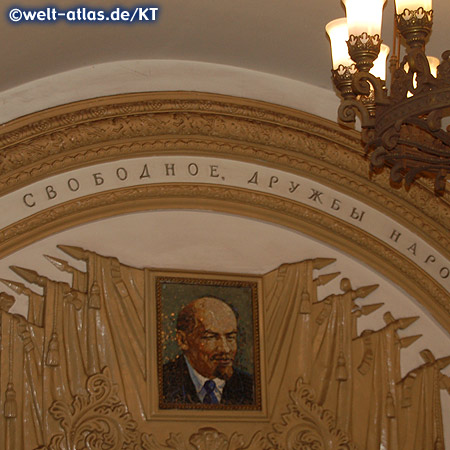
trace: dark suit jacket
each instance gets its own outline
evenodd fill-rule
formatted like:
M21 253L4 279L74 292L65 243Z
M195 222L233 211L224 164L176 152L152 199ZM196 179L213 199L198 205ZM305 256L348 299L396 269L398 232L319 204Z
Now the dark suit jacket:
M192 404L201 403L189 373L185 358L180 354L175 360L168 362L163 367L163 403L178 404ZM234 367L233 376L227 380L223 390L220 404L237 405L246 405L254 403L254 389L253 378L247 373Z

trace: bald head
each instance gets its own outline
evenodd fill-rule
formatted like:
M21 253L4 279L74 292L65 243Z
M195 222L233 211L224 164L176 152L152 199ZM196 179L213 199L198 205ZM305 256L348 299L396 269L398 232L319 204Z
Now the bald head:
M232 317L236 318L234 311L223 301L214 297L203 297L192 301L188 304L179 312L176 328L187 333L192 333L197 324L199 319L203 319L209 317L212 319L215 317Z
M229 379L233 372L233 363L237 349L237 319L232 309L222 300L212 297L202 297L191 302L180 311L177 322L177 342L194 369L202 375L208 378L218 378Z

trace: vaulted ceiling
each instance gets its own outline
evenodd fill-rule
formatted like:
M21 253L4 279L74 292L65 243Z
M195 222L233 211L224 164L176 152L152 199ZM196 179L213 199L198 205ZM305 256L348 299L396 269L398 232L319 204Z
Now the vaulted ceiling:
M223 2L200 0L161 0L153 5L159 7L157 23L113 24L76 24L60 21L56 23L13 23L8 20L7 13L11 6L4 4L1 22L1 41L0 56L2 63L2 73L0 77L0 92L40 78L81 67L122 60L184 60L221 64L254 70L298 80L331 90L330 69L331 60L328 41L324 28L327 22L345 15L345 10L340 0L322 0L314 2L280 0L275 3L267 0L230 0ZM434 0L434 27L429 44L429 54L439 56L446 48L448 41L448 19L450 15L450 2L446 0ZM395 1L387 0L384 16L383 39L389 45L392 41L392 14ZM89 7L111 9L116 3L87 0L82 4ZM35 0L26 0L19 3L21 7L39 8ZM119 6L130 9L137 5L135 0L122 0ZM55 4L60 8L67 9L78 4L59 1Z

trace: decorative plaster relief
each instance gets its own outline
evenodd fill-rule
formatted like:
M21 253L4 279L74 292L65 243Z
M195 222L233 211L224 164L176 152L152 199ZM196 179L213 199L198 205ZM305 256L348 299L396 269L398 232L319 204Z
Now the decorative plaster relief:
M94 100L37 114L6 125L1 136L0 184L5 222L1 225L0 254L4 256L39 239L75 225L128 212L162 209L199 209L226 212L272 222L309 234L342 250L387 276L421 302L446 328L450 330L450 299L448 293L448 197L434 198L426 182L416 183L409 192L392 190L384 173L369 180L357 133L345 133L335 125L297 112L246 100L191 93L157 93ZM105 367L112 373L111 389L115 428L107 426L108 406L79 437L93 445L136 445L145 448L206 448L210 445L231 448L280 448L282 441L289 449L313 443L326 448L331 433L338 448L351 448L353 441L361 448L443 448L439 388L448 389L448 377L440 372L448 360L425 350L420 355L426 363L400 376L399 351L417 338L396 334L413 321L384 313L385 328L356 334L357 317L373 311L349 307L364 287L354 288L344 279L341 292L318 299L316 278L302 272L308 263L287 264L264 276L268 300L265 360L268 396L263 407L271 417L270 423L240 414L238 422L232 416L214 417L214 429L201 415L179 420L149 410L146 376L157 392L157 376L148 376L142 344L145 340L142 302L106 317L111 308L144 296L142 270L82 249L71 253L89 259L87 270L70 269L74 279L68 284L18 269L17 273L43 288L39 293L14 282L8 286L31 297L28 319L8 313L13 300L9 294L1 293L2 335L1 366L9 375L0 377L0 411L6 449L17 448L25 441L32 448L54 444L69 450L72 441L64 428L78 405L89 405L95 394L88 387L93 379L107 387ZM330 339L331 354L317 352L328 319L338 325ZM157 435L151 427L165 422L167 427L180 426L180 438ZM275 307L286 301L297 313L281 316ZM293 273L308 288L295 290L289 281ZM78 330L56 317L77 316ZM131 310L135 326L120 338ZM375 422L384 430L380 435L360 425ZM283 346L290 339L300 347L287 351ZM411 442L412 430L420 432L420 437ZM299 376L304 380L289 393ZM59 401L58 407L51 412L52 401ZM111 294L118 302L104 302ZM141 339L130 339L133 333L142 334ZM382 386L373 392L367 384ZM277 338L280 327L284 333L283 339ZM111 341L111 333L121 339Z
M81 168L34 183L0 198L0 206L4 212L0 220L1 229L22 220L36 213L66 202L108 191L137 186L166 185L184 183L206 185L227 186L270 194L303 204L309 208L316 209L347 223L373 236L404 255L412 262L420 267L446 289L450 290L450 266L447 259L425 241L391 218L381 213L377 209L317 182L295 174L268 167L235 160L193 156L174 156L155 156L143 158L124 159L119 162L98 164L87 168Z
M4 229L0 242L2 255L50 231L51 226L64 227L70 222L69 215L76 217L78 222L88 219L88 209L98 216L130 211L132 207L142 210L146 206L190 208L195 204L199 207L242 213L296 228L328 241L371 264L387 276L395 276L396 282L429 308L433 315L448 328L450 323L450 301L447 290L441 288L425 273L414 269L420 263L437 279L448 280L448 264L443 265L434 251L446 258L450 244L448 232L450 213L448 197L436 198L426 180L416 182L409 191L391 189L386 173L369 175L358 133L345 131L329 121L278 106L244 99L194 92L155 92L94 99L41 112L3 125L1 136L0 185L1 193L6 194L59 174L109 161L121 161L126 154L129 158L168 155L206 156L240 161L269 167L308 179L377 210L401 226L384 230L381 239L390 241L388 245L357 227L357 221L366 219L365 209L345 211L334 198L327 198L325 206L319 203L326 196L310 190L303 191L303 204L294 197L302 192L282 176L276 184L272 173L266 173L268 177L256 190L241 192L228 187L198 183L183 187L170 184L167 188L146 184L121 192L109 191L48 209L46 214L38 214ZM64 188L81 193L80 180L65 179ZM282 188L282 181L288 183L286 195L292 194L293 201L271 194ZM41 195L55 201L59 192L50 189ZM433 250L424 247L410 233L428 243ZM343 214L344 220L325 220ZM33 205L33 197L27 196L26 201ZM319 208L323 206L329 209L325 214ZM124 177L122 170L117 176Z
M322 272L335 259L315 258L281 266L258 277L260 285L261 332L265 345L261 350L261 360L266 376L262 378L267 397L263 396L267 417L250 417L240 407L219 408L224 396L214 408L198 395L195 414L175 404L167 405L175 414L158 417L157 393L161 390L160 373L153 370L159 354L152 343L161 341L163 330L155 325L158 300L159 272L125 265L114 257L106 257L79 247L59 245L60 251L85 264L85 270L76 269L69 261L48 257L58 269L72 275L71 283L53 280L33 270L16 266L10 267L29 284L43 288L42 295L16 281L2 280L14 293L26 292L30 300L27 318L9 313L14 298L5 292L0 295L1 368L0 379L0 426L4 433L1 439L5 450L21 449L78 450L83 448L146 449L220 448L235 449L292 449L297 448L377 450L381 448L410 450L443 448L444 436L439 390L450 390L450 378L441 372L450 362L450 357L436 358L429 349L420 352L425 363L401 377L400 351L416 340L417 336L399 337L398 330L408 328L418 317L395 318L389 311L383 315L385 326L378 330L366 330L358 335L356 323L361 315L374 313L381 304L358 305L355 300L368 297L377 289L377 285L353 287L348 278L341 278L340 291L319 299L317 287L333 280L339 274ZM193 326L185 336L203 332L204 313L215 315L224 310L224 300L215 299L203 312L196 310ZM224 286L240 276L202 273L196 276L209 281L203 286ZM176 338L188 361L210 379L194 361L183 341ZM220 324L213 325L206 332L220 334ZM225 386L233 381L221 372ZM216 421L216 427L204 427L210 421ZM215 345L223 349L222 340Z

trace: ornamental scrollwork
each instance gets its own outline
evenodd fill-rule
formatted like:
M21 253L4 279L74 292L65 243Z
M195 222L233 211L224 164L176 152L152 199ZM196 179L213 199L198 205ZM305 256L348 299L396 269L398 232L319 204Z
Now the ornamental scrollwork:
M299 378L296 384L295 390L290 392L291 403L288 406L288 412L282 416L282 424L278 424L274 425L274 431L267 436L275 449L300 450L314 449L315 450L357 450L357 447L352 443L347 435L336 426L336 421L332 413L321 406L316 402L314 393L312 389L309 385L303 383L303 379Z
M269 450L273 448L265 436L260 432L255 433L247 445L242 435L238 433L234 433L229 437L225 434L212 427L203 427L189 437L189 443L185 443L180 433L171 433L169 439L166 440L165 444L160 444L153 435L142 434L142 449L145 450Z
M123 450L134 449L139 436L136 423L132 418L125 405L120 400L117 394L117 386L113 384L108 367L101 372L94 375L87 380L87 393L83 395L77 395L70 405L62 401L55 401L50 408L50 413L59 423L64 432L53 436L48 446L41 450L88 450L119 449Z
M244 438L240 433L232 433L230 437L214 428L210 427L204 427L192 434L186 442L181 433L171 433L168 439L162 445L152 434L142 433L133 419L127 407L119 398L117 392L117 385L112 382L109 368L105 367L101 373L95 374L88 378L86 394L75 396L70 405L62 401L55 401L49 410L54 419L59 422L59 428L64 431L53 435L48 446L40 447L35 450L104 450L108 449L127 450L269 450L273 448L265 436L260 432L256 433L247 444Z
M72 275L72 283L51 279L31 269L15 266L10 268L27 282L40 288L40 294L19 281L0 279L14 293L28 295L29 309L27 318L9 312L14 300L8 293L0 293L1 372L0 421L0 443L5 450L307 450L342 450L398 448L397 442L406 442L402 448L415 449L416 429L426 448L439 448L444 439L440 390L449 390L450 377L441 372L450 364L450 357L435 357L429 349L421 352L424 364L402 377L400 363L401 350L413 344L421 335L399 336L396 330L404 330L419 317L396 317L388 311L383 314L384 328L357 332L357 319L376 312L384 303L360 304L355 300L366 298L379 285L353 286L348 278L341 278L339 292L321 298L318 289L338 277L340 272L313 274L334 263L336 259L320 257L286 264L261 275L260 307L268 312L262 329L265 337L263 376L256 375L253 383L264 383L262 408L255 411L198 408L194 412L175 407L166 410L158 407L159 379L154 366L146 369L144 361L153 357L152 329L159 336L156 313L146 325L139 318L157 298L156 271L122 264L117 258L70 245L58 245L59 250L84 265L85 271L65 260L47 255L47 259L61 271ZM156 297L144 293L149 284L154 286ZM427 427L421 425L423 414L429 418ZM289 391L296 379L295 390Z

